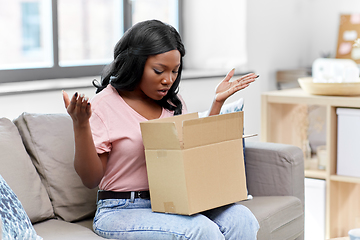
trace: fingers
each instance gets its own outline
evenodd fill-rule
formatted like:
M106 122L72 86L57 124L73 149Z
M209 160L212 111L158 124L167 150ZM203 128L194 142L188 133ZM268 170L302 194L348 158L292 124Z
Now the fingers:
M223 81L220 82L216 88L216 100L219 101L224 101L229 97L240 90L241 90L247 87L259 77L260 76L253 73L251 73L247 74L233 81L229 80L233 77L235 70L236 69L232 69L226 76Z
M259 77L260 76L253 73L248 73L250 74L247 74L234 81L234 85L231 88L231 95L238 91L243 89L247 87Z
M255 81L256 77L257 79L259 75L257 75L253 73L248 73L250 74L247 74L243 76L236 80L239 81L248 81L252 82Z
M77 92L72 96L71 101L67 93L63 91L63 95L65 106L67 107L67 111L71 118L72 118L74 126L80 127L83 126L87 126L89 122L89 118L91 117L91 105L89 101L89 98L82 94L79 95Z
M78 94L76 91L75 93L72 97L68 107L67 108L68 112L70 113L74 112L75 108L76 110L76 105Z
M223 80L223 82L229 82L230 80L233 76L235 72L235 68L234 68L232 69L231 69Z
M250 74L247 74L234 81L235 82L238 84L249 86L249 84L255 81L255 80L260 76L253 73L248 73Z
M63 89L62 93L65 106L65 108L69 108L68 107L70 103L70 100L68 95Z
M245 83L250 83L254 81L256 81L254 80L260 76L254 73L250 73L240 77L240 78L234 81L236 83L244 82ZM235 68L231 69L224 79L223 82L229 82L230 80L233 76L235 72Z
M73 103L75 108L75 112L80 113L85 113L89 111L90 107L89 98L84 95L85 94L80 94L78 98L76 99L75 97L74 102L72 98L72 103ZM74 98L76 94L77 96L77 93L75 93L74 96Z
M82 113L90 113L91 109L89 98L82 94L80 94L80 95L76 92L72 97L70 101L68 94L64 91L63 92L63 97L65 105L69 114L71 115L75 113L77 114Z
M70 101L68 94L63 90L62 92L63 94L63 98L65 106L68 112L68 113L72 113L73 112L75 108L75 104L77 97L77 93L75 93L72 97Z

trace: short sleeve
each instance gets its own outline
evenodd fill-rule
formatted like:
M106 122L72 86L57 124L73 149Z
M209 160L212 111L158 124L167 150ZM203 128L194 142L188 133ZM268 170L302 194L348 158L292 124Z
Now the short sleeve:
M108 130L103 120L94 112L93 111L90 121L91 130L94 143L97 153L100 154L111 151L111 145L109 137Z

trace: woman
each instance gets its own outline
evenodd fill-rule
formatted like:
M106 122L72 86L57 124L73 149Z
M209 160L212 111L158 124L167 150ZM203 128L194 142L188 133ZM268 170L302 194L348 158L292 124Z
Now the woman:
M186 113L185 105L177 93L182 71L182 59L185 54L185 50L178 32L173 27L156 20L139 22L128 30L115 46L113 62L104 69L101 85L94 83L97 88L97 93L90 103L86 97L75 93L71 100L64 91L64 100L67 110L73 121L75 140L75 150L74 167L86 187L93 188L99 186L97 210L93 225L95 233L106 238L128 239L255 239L259 227L256 219L245 206L233 204L190 216L185 216L151 212L144 152L139 122ZM210 110L210 115L219 114L221 107L227 98L237 91L246 87L255 80L256 75L252 73L230 83L234 70L232 70L218 86L214 100Z

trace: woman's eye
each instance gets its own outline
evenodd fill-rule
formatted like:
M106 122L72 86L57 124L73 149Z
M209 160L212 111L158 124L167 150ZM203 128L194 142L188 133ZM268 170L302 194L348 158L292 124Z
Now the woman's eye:
M178 72L178 70L174 71L171 71L175 74L179 73Z
M163 72L157 69L154 69L154 71L156 74L160 74L163 73Z

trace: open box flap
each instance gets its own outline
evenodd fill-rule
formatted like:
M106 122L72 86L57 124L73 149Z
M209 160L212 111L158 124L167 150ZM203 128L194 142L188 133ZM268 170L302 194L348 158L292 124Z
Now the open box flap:
M192 114L187 114L166 118L157 119L144 122L140 123L143 141L145 149L181 149L182 137L182 125L184 120L198 118L198 113L190 113Z
M175 123L171 122L163 123L153 122L151 123L140 123L143 141L145 149L181 149L176 128Z
M238 112L225 114L190 120L183 121L183 139L184 149L187 149L200 146L231 140L237 139L241 139L243 134L243 112L242 111Z

